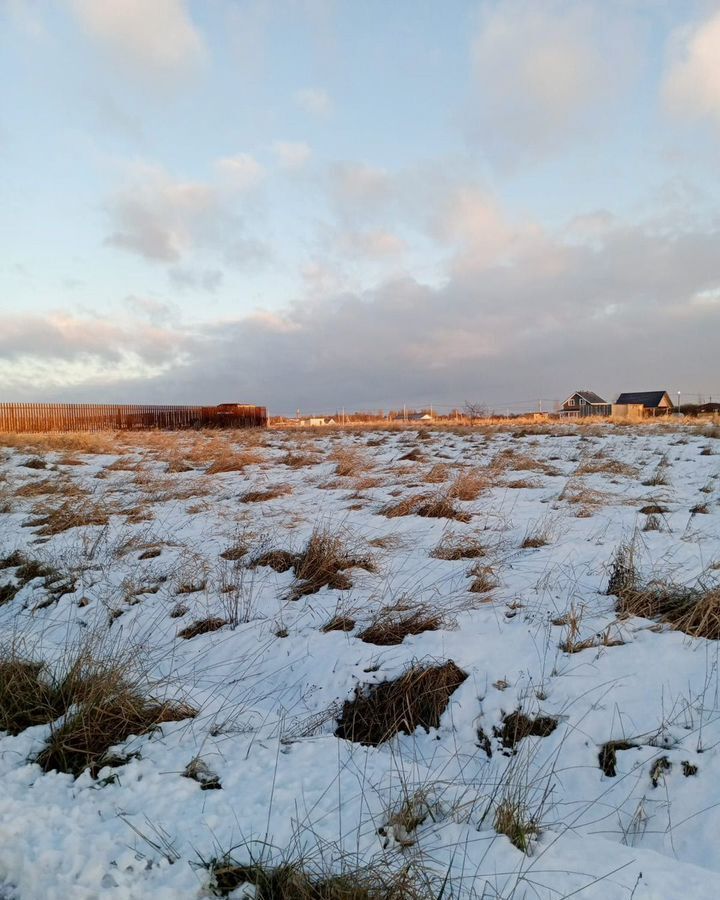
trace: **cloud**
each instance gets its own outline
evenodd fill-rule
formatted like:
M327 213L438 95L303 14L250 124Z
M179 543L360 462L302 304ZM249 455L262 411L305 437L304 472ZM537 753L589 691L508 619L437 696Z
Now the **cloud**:
M642 43L631 15L620 15L615 6L611 16L603 5L577 0L551 0L542 4L531 0L506 0L485 4L472 45L474 77L473 103L469 113L468 132L492 160L502 164L522 158L541 156L597 126L599 109L622 88L626 91L636 62L642 55Z
M677 115L687 117L708 118L720 125L720 11L701 23L677 32L674 37L673 60L663 85L663 95L668 108Z
M220 287L224 279L224 271L217 269L204 269L200 270L176 266L168 269L168 274L171 284L179 290L201 290L214 294Z
M191 19L185 0L82 0L66 0L80 25L87 35L131 73L173 79L196 67L203 60L206 51L202 36Z
M105 208L110 225L110 232L105 239L105 244L128 252L155 263L176 264L169 276L188 288L194 280L198 287L211 291L220 284L217 266L203 267L206 275L198 276L197 266L187 267L186 262L200 254L209 254L223 263L242 266L268 258L269 251L262 241L248 233L237 194L249 190L250 182L259 176L252 157L235 157L221 161L220 169L237 191L228 193L227 188L219 184L177 179L160 167L137 164L129 167L126 183L106 201Z
M445 282L434 287L407 276L386 280L372 290L352 291L331 285L327 271L308 271L308 278L326 280L327 296L290 305L282 310L196 324L191 330L170 319L147 324L147 312L138 307L136 323L93 319L5 317L0 323L0 389L6 389L10 371L16 385L23 372L26 395L33 391L32 376L59 357L67 373L83 359L93 359L81 381L69 380L64 397L210 403L229 397L267 404L276 411L333 409L338 406L375 408L404 402L454 404L473 398L501 408L515 398L561 398L582 383L610 396L624 388L654 387L715 392L707 377L715 370L716 338L720 322L720 229L660 231L653 221L632 225L603 216L601 230L592 230L590 242L545 233L523 232L522 250L483 268L453 267ZM131 360L130 378L121 376L122 360ZM471 215L468 234L475 235L475 215ZM113 373L109 382L102 367Z
M223 158L218 160L215 165L222 178L233 188L240 191L246 191L256 187L261 183L266 174L262 165L251 154L241 153L231 157Z
M323 117L329 114L332 108L332 103L329 95L326 90L318 88L304 88L295 92L295 101L299 107L309 114L318 117Z
M309 146L303 142L275 141L271 147L281 167L290 170L297 170L306 165L312 154Z
M211 189L205 184L174 180L159 167L135 167L131 186L116 193L106 205L115 230L106 238L106 244L135 253L149 260L163 262L176 262L194 245L199 221L216 209L217 202Z

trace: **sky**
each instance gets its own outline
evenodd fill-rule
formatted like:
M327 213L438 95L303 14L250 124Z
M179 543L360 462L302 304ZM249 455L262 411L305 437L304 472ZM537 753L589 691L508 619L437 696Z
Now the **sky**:
M278 414L433 405L441 410L471 402L499 410L550 407L580 387L612 399L623 390L664 389L689 401L720 395L720 0L274 0L0 0L0 401L262 403Z

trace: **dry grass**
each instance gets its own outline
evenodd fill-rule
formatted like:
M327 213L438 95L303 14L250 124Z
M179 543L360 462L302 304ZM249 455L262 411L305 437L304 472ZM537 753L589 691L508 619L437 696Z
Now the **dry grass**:
M505 835L515 847L524 853L529 854L532 840L536 838L540 832L539 823L530 813L526 805L515 797L506 797L501 800L496 809L493 820L493 827L497 833Z
M335 615L324 625L322 626L321 630L323 633L327 633L337 631L348 633L353 631L356 624L355 620L347 616Z
M424 475L423 480L424 482L434 484L445 482L449 477L451 469L449 465L444 463L440 463L432 466L432 468Z
M352 568L360 568L370 572L376 570L372 557L359 551L352 543L350 536L341 532L336 534L325 528L315 528L303 550L295 556L294 566L296 581L292 591L291 598L296 599L304 595L315 593L323 587L346 590L352 587L352 582L345 571Z
M244 885L251 886L252 896L258 900L432 900L432 896L423 884L414 884L408 866L398 872L392 872L384 864L360 869L349 869L338 874L329 874L321 869L317 871L308 869L308 864L300 860L281 863L274 865L263 862L238 863L230 854L205 863L211 874L210 889L215 896L229 896Z
M410 496L386 505L380 510L381 514L389 518L413 515L429 518L446 518L468 523L471 518L470 513L459 510L448 496L439 493L432 495L425 494Z
M700 582L693 587L660 580L645 582L641 580L636 569L632 544L618 547L612 564L607 593L615 596L617 613L622 617L634 616L655 620L693 637L699 637L720 641L720 586L714 584L707 586Z
M524 537L520 545L521 549L537 549L548 545L554 541L556 530L556 523L553 518L545 517L544 518L528 526Z
M335 474L340 477L351 477L356 476L370 467L370 463L366 456L359 450L352 448L345 448L337 450L332 453L330 458L335 464Z
M470 568L467 575L473 579L468 591L472 593L489 593L498 587L498 579L492 566L476 564Z
M53 674L41 663L24 659L14 646L3 648L0 670L0 729L15 735L33 725L49 723L51 727L48 739L35 760L45 771L57 770L77 776L89 768L92 775L96 775L111 747L124 741L130 736L147 733L161 723L194 716L197 711L186 705L158 701L147 696L141 679L133 674L130 652L94 656L88 644L72 655L58 673Z
M68 500L58 506L50 507L43 504L33 508L33 518L24 523L25 527L38 528L37 534L43 536L52 536L77 527L106 525L109 521L110 511L106 505L85 500L81 503Z
M383 608L363 631L358 634L359 639L366 643L382 646L400 645L406 637L430 631L436 631L448 626L449 622L440 612L426 605L417 604L409 605L407 601L401 600L397 604Z
M452 693L466 680L467 676L453 661L440 665L415 665L399 678L374 685L366 685L358 689L353 699L345 701L336 732L337 737L368 745L378 746L399 733L412 734L419 726L428 729L439 727L441 717L448 705Z
M0 730L15 735L32 726L46 723L55 719L65 711L67 704L60 686L52 683L47 677L43 664L30 661L18 656L12 648L3 648L0 664Z
M471 536L450 532L443 535L441 540L430 553L431 557L444 560L453 560L476 559L486 555L486 549L483 544Z
M180 631L177 636L183 639L191 639L197 636L213 632L222 628L228 624L227 620L216 617L210 617L196 621Z
M530 736L545 737L550 735L557 728L558 720L550 716L542 715L531 717L521 710L517 710L504 717L502 727L494 729L495 733L505 748L515 751L517 744L523 739Z
M267 501L290 494L293 490L289 485L283 484L279 484L263 489L250 490L240 495L239 500L245 503L251 503Z
M471 470L460 472L454 479L448 488L447 495L450 499L454 499L462 501L474 501L489 485L489 480L487 474L479 471L471 469Z
M255 449L237 449L224 442L216 444L211 444L199 456L205 460L211 460L205 471L209 475L239 471L243 471L246 467L260 463L263 458ZM191 454L189 458L193 461L198 457Z
M576 470L575 474L580 476L598 474L629 477L636 477L638 473L637 467L633 466L611 457L601 458L594 457L594 458L581 461Z

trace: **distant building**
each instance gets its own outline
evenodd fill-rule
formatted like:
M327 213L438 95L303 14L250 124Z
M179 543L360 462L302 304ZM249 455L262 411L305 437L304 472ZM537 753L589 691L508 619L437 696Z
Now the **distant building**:
M433 421L433 417L430 413L414 412L406 414L406 421L421 421L426 422Z
M597 416L611 416L612 405L595 393L587 390L577 391L565 400L559 411L560 417L581 418Z
M299 424L305 426L318 427L332 425L336 424L336 420L331 417L311 417L299 420Z
M658 391L634 392L625 392L620 394L612 407L612 418L640 418L649 416L666 415L673 411L674 406L667 391L660 390Z

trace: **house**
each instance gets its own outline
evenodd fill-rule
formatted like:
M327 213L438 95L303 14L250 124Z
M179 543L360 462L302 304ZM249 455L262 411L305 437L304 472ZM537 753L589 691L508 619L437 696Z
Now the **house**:
M332 425L336 425L336 420L331 417L310 417L305 419L300 419L299 424L303 426L318 427Z
M611 405L597 394L591 391L585 390L577 391L565 400L559 411L560 417L580 418L596 416L610 416L611 412Z
M649 416L666 415L673 411L674 406L667 391L661 390L657 391L633 392L621 393L612 407L612 418L639 418Z
M416 412L406 414L405 420L408 421L429 422L433 421L433 417L430 413Z

